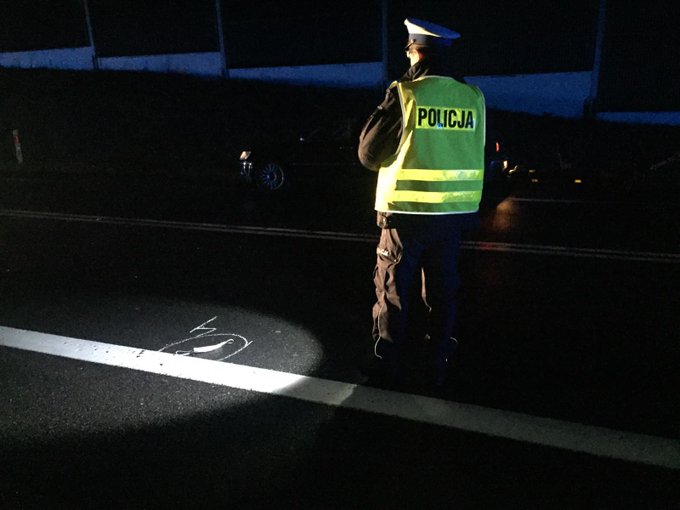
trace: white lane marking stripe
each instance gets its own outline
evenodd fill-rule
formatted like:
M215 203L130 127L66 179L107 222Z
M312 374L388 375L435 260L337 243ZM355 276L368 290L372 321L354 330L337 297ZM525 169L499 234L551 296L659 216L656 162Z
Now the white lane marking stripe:
M505 200L515 202L537 203L566 204L572 205L576 204L591 205L616 205L636 203L638 202L612 201L602 201L582 199L571 199L549 198L516 197L511 196L506 198Z
M319 404L329 405L380 414L528 443L558 448L576 452L680 470L680 440L620 431L484 407L389 391L340 382L235 364L174 355L167 353L54 335L0 326L0 345L35 352L197 381L297 399Z
M341 241L376 243L378 235L268 227L255 227L207 223L144 219L41 212L0 209L0 216L73 222L97 223L102 224L198 231L202 231L251 235L321 239ZM461 247L466 250L488 251L588 258L645 262L680 264L680 253L666 253L568 247L480 241L464 241Z
M662 208L665 206L665 202L654 203L632 200L606 200L584 199L571 199L549 198L520 197L518 196L510 196L504 199L506 201L522 203L540 203L547 204L570 205L593 205L600 206L615 205L619 206L622 205L651 208Z
M539 245L476 241L467 241L463 243L463 248L474 249L480 251L491 251L521 253L544 255L579 257L618 260L671 263L680 263L680 254L668 253L628 251L617 250Z

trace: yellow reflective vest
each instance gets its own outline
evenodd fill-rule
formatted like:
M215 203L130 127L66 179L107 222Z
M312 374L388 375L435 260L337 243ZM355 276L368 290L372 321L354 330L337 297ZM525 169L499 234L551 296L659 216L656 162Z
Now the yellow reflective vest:
M425 76L413 81L395 83L402 108L403 130L397 152L380 165L376 194L375 209L379 211L413 214L449 214L474 212L478 210L482 192L484 169L485 119L485 104L483 95L477 87L458 82L452 78L437 76Z

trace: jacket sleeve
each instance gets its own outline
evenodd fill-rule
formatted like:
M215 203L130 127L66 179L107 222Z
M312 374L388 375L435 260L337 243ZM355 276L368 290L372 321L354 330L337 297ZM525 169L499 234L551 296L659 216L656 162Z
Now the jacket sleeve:
M386 97L367 120L360 134L358 150L358 156L362 165L371 170L377 171L381 163L391 156L397 151L402 132L402 118L401 107L396 94L396 88L392 87L386 92Z

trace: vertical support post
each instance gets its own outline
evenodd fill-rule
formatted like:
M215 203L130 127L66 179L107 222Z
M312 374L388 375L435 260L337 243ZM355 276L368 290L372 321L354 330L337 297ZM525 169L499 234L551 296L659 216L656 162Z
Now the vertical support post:
M584 111L586 118L592 118L596 115L598 97L602 57L606 23L606 0L599 0L597 27L593 66L591 76L591 81L590 94L586 101Z
M221 76L225 78L229 78L229 69L224 36L221 4L221 0L215 0L215 12L217 32L220 56L221 68Z
M92 50L92 62L94 71L99 69L99 63L95 44L93 28L89 7L89 0L83 0L83 5L88 35L89 44Z
M388 15L389 11L388 6L388 0L381 0L381 41L382 63L382 75L383 86L386 86L389 80L388 72L388 68L389 60L388 62L389 48L388 25Z
M18 164L23 164L23 157L21 145L19 135L19 129L13 129L12 134L13 143L15 151L15 156Z

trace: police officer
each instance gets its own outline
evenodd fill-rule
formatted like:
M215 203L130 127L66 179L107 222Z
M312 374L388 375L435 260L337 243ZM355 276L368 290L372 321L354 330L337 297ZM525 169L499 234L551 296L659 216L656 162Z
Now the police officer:
M373 309L372 373L376 368L393 383L401 378L404 347L409 339L409 321L416 305L410 291L415 285L422 286L422 296L429 310L427 338L430 382L436 386L444 385L457 341L453 336L456 314L456 296L459 285L457 265L462 230L476 225L483 181L485 130L485 103L481 90L453 77L448 68L451 42L461 36L456 32L430 22L410 18L404 21L410 35L405 50L411 66L401 79L391 84L383 101L368 119L360 135L358 155L363 166L378 173L375 206L380 233L374 277L377 299Z

